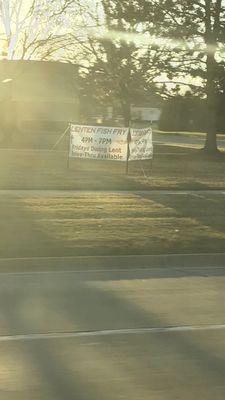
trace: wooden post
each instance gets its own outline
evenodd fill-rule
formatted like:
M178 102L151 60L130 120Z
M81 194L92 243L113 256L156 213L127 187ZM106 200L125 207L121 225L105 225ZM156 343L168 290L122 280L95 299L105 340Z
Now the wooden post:
M153 169L153 155L152 158L150 160L150 168L152 172Z
M153 147L152 148L152 158L151 158L150 163L151 173L153 169L153 163L154 151L154 147ZM152 136L152 146L153 146L153 127L153 123L151 120L151 124Z
M127 152L126 167L126 175L130 174L129 173L129 164L130 150L129 146L131 139L130 126L130 122L129 124L129 129L127 139Z
M69 139L68 143L69 141L68 148L67 163L67 169L69 169L70 165L70 154L71 140L71 135L70 124L69 127Z

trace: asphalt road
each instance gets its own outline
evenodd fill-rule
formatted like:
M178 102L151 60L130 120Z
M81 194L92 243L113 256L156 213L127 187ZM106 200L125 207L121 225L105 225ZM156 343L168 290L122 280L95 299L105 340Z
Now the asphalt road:
M188 136L175 135L167 134L169 135L154 133L153 138L153 142L156 144L175 145L175 144L184 145L194 145L198 147L203 147L205 142L205 138L201 138ZM219 147L224 148L225 148L225 139L223 140L221 139L217 139L217 143Z
M82 258L77 266L73 259L56 260L57 268L54 273L54 259L16 260L1 261L0 266L5 266L0 275L0 399L9 400L115 400L119 399L134 400L188 400L192 399L225 400L225 266L220 263L219 267L193 265L179 266L167 265L164 258L164 267L151 267L137 259L125 268L118 262L105 258L101 268L86 259L82 271ZM19 268L16 273L15 265L18 261Z

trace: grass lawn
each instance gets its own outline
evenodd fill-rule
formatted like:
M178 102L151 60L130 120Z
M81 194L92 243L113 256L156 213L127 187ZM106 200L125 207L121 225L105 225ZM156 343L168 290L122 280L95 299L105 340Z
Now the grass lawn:
M96 190L173 189L225 189L225 155L215 158L211 158L207 157L198 149L185 146L175 146L155 145L155 153L152 170L150 161L140 162L131 162L129 168L129 175L125 176L125 163L118 162L87 160L71 160L69 169L67 169L67 153L63 151L55 151L51 152L47 151L23 150L0 150L0 189L51 189Z
M38 192L21 193L16 192L12 194L0 194L0 229L1 233L0 248L0 257L16 257L86 255L148 254L221 252L225 252L225 194L207 195L191 194L193 195L143 194L144 195L91 192L70 193Z
M69 169L67 169L67 155L66 151L0 150L0 189L44 189L69 190L66 193L45 192L9 193L0 192L0 240L0 257L58 256L75 255L155 254L176 253L225 252L225 194L208 195L196 193L191 195L146 194L139 195L123 193L119 194L115 191L163 189L225 189L225 155L215 158L206 157L200 150L193 147L169 146L157 145L155 149L155 155L152 169L149 161L130 163L129 176L125 175L125 163L81 160L71 160ZM73 194L70 190L85 190Z

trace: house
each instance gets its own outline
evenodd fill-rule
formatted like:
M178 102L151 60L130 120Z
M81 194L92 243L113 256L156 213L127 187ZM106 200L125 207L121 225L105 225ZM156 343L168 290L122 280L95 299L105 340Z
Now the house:
M154 107L150 107L146 105L145 106L141 106L131 105L131 118L133 121L148 122L157 122L160 120L161 112L162 112L161 108Z
M157 125L160 119L162 111L163 105L163 101L162 97L156 94L144 94L145 99L141 101L140 99L132 99L133 101L130 106L130 120L136 122L148 122ZM123 125L124 119L121 110L117 109L112 106L108 106L104 115L106 120L110 121L114 121L119 118Z
M76 82L77 70L75 66L70 64L57 62L1 60L0 63L0 99L1 107L0 114L1 129L13 128L18 130L45 127L56 124L68 123L70 121L77 121L78 117L78 97L76 87Z

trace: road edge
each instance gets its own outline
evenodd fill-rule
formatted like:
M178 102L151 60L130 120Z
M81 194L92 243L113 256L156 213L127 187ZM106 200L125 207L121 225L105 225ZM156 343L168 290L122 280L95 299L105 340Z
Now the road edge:
M225 253L211 253L207 254L177 254L155 255L136 255L104 256L91 256L51 257L14 258L0 258L0 272L11 272L54 271L60 271L69 270L74 271L81 270L95 270L126 269L128 270L140 268L146 269L153 268L201 268L225 267Z

